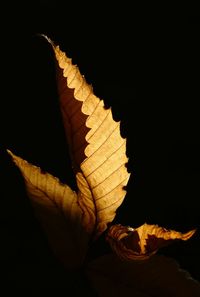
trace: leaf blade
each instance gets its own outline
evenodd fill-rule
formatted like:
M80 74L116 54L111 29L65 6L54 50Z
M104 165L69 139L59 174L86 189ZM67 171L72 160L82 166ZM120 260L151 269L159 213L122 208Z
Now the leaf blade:
M44 229L51 247L56 256L67 269L76 269L82 265L87 250L88 236L84 231L82 227L82 212L77 201L77 194L68 186L63 184L55 177L48 173L43 173L40 168L31 164L7 150L13 161L20 171L24 179L27 193L35 212L36 216Z
M94 233L96 238L107 229L107 222L112 222L116 214L116 210L121 204L125 198L126 192L124 188L127 184L130 177L130 173L128 173L126 166L128 159L126 155L126 139L122 138L120 131L120 122L116 122L113 118L111 109L105 109L104 102L94 95L92 88L81 74L77 66L72 64L72 61L48 37L44 36L52 46L55 56L57 68L58 86L58 90L63 118L64 125L71 153L72 162L74 166L78 186L80 190L79 195L79 203L84 212L84 226L89 233ZM84 195L87 187L87 195ZM84 183L84 190L81 188Z

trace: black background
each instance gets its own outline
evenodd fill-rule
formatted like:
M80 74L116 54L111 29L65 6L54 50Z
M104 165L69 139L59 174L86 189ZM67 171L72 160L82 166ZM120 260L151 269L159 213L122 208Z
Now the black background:
M115 222L136 227L146 222L183 232L197 227L197 232L189 241L174 244L161 252L173 257L198 280L200 280L199 266L200 262L199 204L200 192L200 166L199 69L199 17L195 15L168 16L144 13L127 6L122 7L116 3L112 8L98 3L88 5L77 3L71 4L66 1L27 1L27 3L9 3L0 10L4 19L1 25L1 64L0 152L1 209L0 213L2 270L6 280L2 282L9 292L10 288L21 293L37 296L65 292L67 285L62 268L53 256L34 216L26 195L22 178L6 153L6 148L10 149L16 154L56 176L73 187L74 181L71 169L57 97L53 55L50 46L36 33L44 33L54 40L79 67L89 83L93 85L94 93L105 101L106 106L112 106L114 118L121 121L121 131L123 136L127 138L128 167L132 174L127 188L128 192L123 204L118 210ZM98 251L103 254L105 248L100 241Z

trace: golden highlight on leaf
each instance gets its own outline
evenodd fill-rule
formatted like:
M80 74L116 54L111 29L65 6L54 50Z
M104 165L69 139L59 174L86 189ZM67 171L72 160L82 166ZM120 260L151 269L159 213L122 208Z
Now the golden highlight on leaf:
M42 173L40 168L33 165L12 153L11 151L7 150L14 162L21 172L23 177L24 177L27 193L35 210L35 213L45 230L49 241L55 253L60 260L67 268L71 268L73 269L81 265L84 259L87 248L88 238L82 227L82 221L83 213L77 201L77 194L68 186L63 184L56 178L50 174L46 173Z
M121 258L125 260L143 260L148 258L153 255L157 252L159 248L163 247L171 243L176 240L181 240L185 241L192 237L196 230L192 230L188 232L184 233L179 232L172 230L168 230L164 228L157 225L149 225L145 223L139 227L134 229L134 228L123 226L119 224L111 226L107 234L107 239L111 247L116 254Z
M84 226L89 233L93 233L97 238L107 228L107 224L113 221L117 209L121 204L125 198L126 192L124 188L127 184L130 176L125 165L128 161L126 154L126 139L122 138L120 131L120 123L115 121L113 118L111 109L105 109L104 102L94 95L93 91L91 86L87 84L85 78L81 75L77 66L72 64L71 59L66 56L48 37L44 36L52 46L55 54L57 69L57 78L58 90L66 135L68 140L74 170L76 174L77 184L79 188L78 201L84 213Z

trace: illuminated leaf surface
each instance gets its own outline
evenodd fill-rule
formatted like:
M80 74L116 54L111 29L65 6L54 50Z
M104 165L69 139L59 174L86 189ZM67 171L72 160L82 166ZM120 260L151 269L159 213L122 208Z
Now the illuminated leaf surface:
M195 233L195 229L185 233L178 232L174 230L168 230L164 228L157 225L149 225L145 223L141 226L135 229L130 227L124 226L120 224L114 225L109 228L107 235L107 239L110 245L113 250L121 259L128 260L143 260L148 258L157 252L158 249L167 245L177 240L188 240Z
M83 262L85 257L89 239L97 239L107 228L107 224L114 220L117 208L122 204L126 194L125 188L130 177L126 165L128 161L126 154L126 140L120 134L120 122L114 121L111 109L106 109L103 101L94 95L92 88L81 74L77 66L72 64L72 60L57 46L47 37L43 35L51 45L55 55L58 93L65 131L78 190L76 194L68 186L60 183L58 179L47 173L43 174L39 168L28 163L22 159L9 152L15 163L19 168L25 180L28 194L39 218L47 232L50 241L55 252L66 266L74 268L80 266ZM135 229L119 225L111 226L107 234L107 238L112 248L121 259L130 260L144 260L155 254L159 248L176 240L187 240L194 234L194 230L184 234L173 230L167 230L156 225L149 225L145 224Z
M28 195L35 210L36 215L42 224L47 235L50 243L55 253L62 263L68 268L75 268L81 265L84 259L87 247L87 243L88 237L84 231L81 223L83 215L82 216L82 211L77 202L77 194L66 185L61 184L58 179L47 173L42 173L40 169L8 151L14 162L20 170L24 178Z
M120 132L120 123L114 120L112 114L111 109L105 109L104 102L95 96L91 86L87 84L85 78L81 75L77 66L72 64L72 61L60 50L59 46L55 46L51 40L45 36L52 46L55 54L57 69L57 74L58 90L65 129L69 145L73 165L79 190L78 196L78 200L84 214L84 226L89 233L95 232L96 237L102 233L107 227L107 223L112 221L116 215L116 211L123 201L126 194L124 187L126 186L130 176L125 165L128 160L126 154L126 139L122 138Z

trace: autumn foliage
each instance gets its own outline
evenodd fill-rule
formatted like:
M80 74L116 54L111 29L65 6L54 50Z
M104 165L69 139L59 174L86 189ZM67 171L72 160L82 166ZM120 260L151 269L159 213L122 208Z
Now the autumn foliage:
M111 224L115 217L116 211L124 200L126 193L125 187L127 186L130 176L126 165L128 161L126 154L126 140L120 135L120 122L114 121L111 108L106 109L103 100L94 95L92 87L88 84L78 68L66 54L46 36L42 35L50 44L55 55L56 75L60 106L74 174L77 184L78 192L73 191L68 185L62 183L55 177L50 174L42 172L39 167L34 166L8 150L13 161L20 170L25 181L27 193L34 208L35 213L46 233L53 250L62 263L69 269L76 269L82 266L86 258L89 244L106 232L106 238L115 254L124 261L131 262L145 260L156 253L159 248L177 240L187 240L194 234L195 229L183 234L174 230L167 230L156 225L144 224L137 228L119 225L113 225L108 229L108 223ZM101 296L107 296L102 288L103 292ZM93 263L89 265L94 269ZM115 258L114 262L119 261Z

